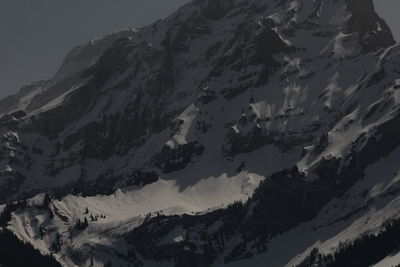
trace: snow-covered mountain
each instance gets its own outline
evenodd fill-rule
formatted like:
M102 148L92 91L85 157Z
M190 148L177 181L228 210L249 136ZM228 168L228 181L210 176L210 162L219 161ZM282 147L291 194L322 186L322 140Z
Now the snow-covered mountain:
M121 31L73 49L53 78L26 86L17 94L0 101L0 197L1 209L0 224L45 254L51 254L64 266L368 266L393 266L400 263L400 238L387 236L399 236L400 185L400 46L396 44L386 23L375 14L372 0L194 0L167 18L144 28ZM374 250L377 244L385 249Z

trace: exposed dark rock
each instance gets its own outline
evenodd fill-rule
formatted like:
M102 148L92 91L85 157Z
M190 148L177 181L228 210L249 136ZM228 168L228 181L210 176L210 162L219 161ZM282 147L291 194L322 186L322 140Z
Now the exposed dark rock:
M205 148L196 142L192 142L180 145L174 149L168 146L164 146L161 152L153 157L152 161L154 165L161 169L165 173L169 173L180 170L186 167L192 160L193 156L198 156L202 154Z
M297 132L287 132L283 134L278 132L264 131L258 127L254 126L252 130L245 135L236 132L235 130L231 129L227 132L225 144L223 146L223 151L225 156L232 157L242 153L248 153L253 151L263 146L268 144L272 144L278 147L283 151L289 151L295 149L299 145L311 142L315 139L314 132L318 129L312 129L312 127L306 128L303 133Z
M379 17L375 12L374 5L372 0L346 0L348 8L352 15L348 23L348 28L349 32L359 32L359 41L363 48L363 52L368 53L366 52L375 51L381 48L386 48L396 43L390 29L384 20Z
M13 172L0 173L0 203L5 203L7 199L8 199L18 193L21 185L27 179L24 175L17 171L11 171Z
M159 175L153 171L137 170L132 170L127 175L125 186L129 186L134 185L138 186L141 185L146 185L157 181L159 177Z
M202 13L204 17L210 20L217 20L221 19L226 15L229 10L231 5L233 4L227 2L229 2L230 1L216 0L206 0L206 5Z
M269 67L275 67L278 63L273 59L273 55L280 53L289 53L293 50L284 42L277 32L276 32L271 28L266 26L256 34L255 39L256 52L250 57L250 64L263 64Z

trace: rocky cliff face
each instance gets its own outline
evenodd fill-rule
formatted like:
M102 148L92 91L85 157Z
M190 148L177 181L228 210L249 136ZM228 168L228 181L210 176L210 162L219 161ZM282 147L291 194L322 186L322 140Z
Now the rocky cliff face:
M300 264L314 245L328 252L342 243L379 228L387 220L395 217L400 205L396 205L398 134L400 73L399 50L387 25L375 12L372 1L344 0L319 0L311 1L195 0L166 19L144 28L117 33L76 48L70 53L53 79L25 87L20 93L1 101L0 202L6 204L16 200L27 200L25 204L12 210L8 228L43 252L53 252L65 266L142 265L210 266L223 265L279 266ZM282 243L295 239L283 249ZM388 172L376 173L382 167Z

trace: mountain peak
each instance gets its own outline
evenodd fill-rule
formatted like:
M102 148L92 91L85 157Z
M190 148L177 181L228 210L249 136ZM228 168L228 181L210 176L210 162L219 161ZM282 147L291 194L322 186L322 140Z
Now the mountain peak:
M138 30L120 32L76 48L71 52L54 78L25 88L21 94L2 101L8 103L0 120L0 203L8 204L1 215L1 227L7 227L45 253L52 253L66 266L145 265L206 266L225 265L264 266L301 266L314 259L332 260L333 256L312 257L319 253L345 249L341 242L362 239L363 235L393 224L385 219L396 217L399 209L398 182L400 88L399 71L400 46L395 46L389 28L375 13L372 1L350 0L264 0L195 0L165 19ZM378 260L397 250L397 244ZM367 267L376 262L368 258Z
M381 48L386 48L396 43L394 38L390 29L384 20L379 17L375 10L374 5L372 0L347 0L347 5L349 10L351 11L352 15L348 22L348 27L350 32L358 32L359 34L360 43L362 44L365 52L367 52Z

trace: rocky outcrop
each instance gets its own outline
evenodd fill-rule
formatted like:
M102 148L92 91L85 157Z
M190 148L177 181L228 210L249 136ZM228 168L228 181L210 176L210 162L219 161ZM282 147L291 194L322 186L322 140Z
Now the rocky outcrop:
M352 14L348 22L348 28L349 32L357 32L359 35L359 40L363 48L363 51L366 52L375 51L381 48L386 48L396 43L390 29L384 20L379 17L375 11L374 5L372 0L347 0L347 5L349 10Z

